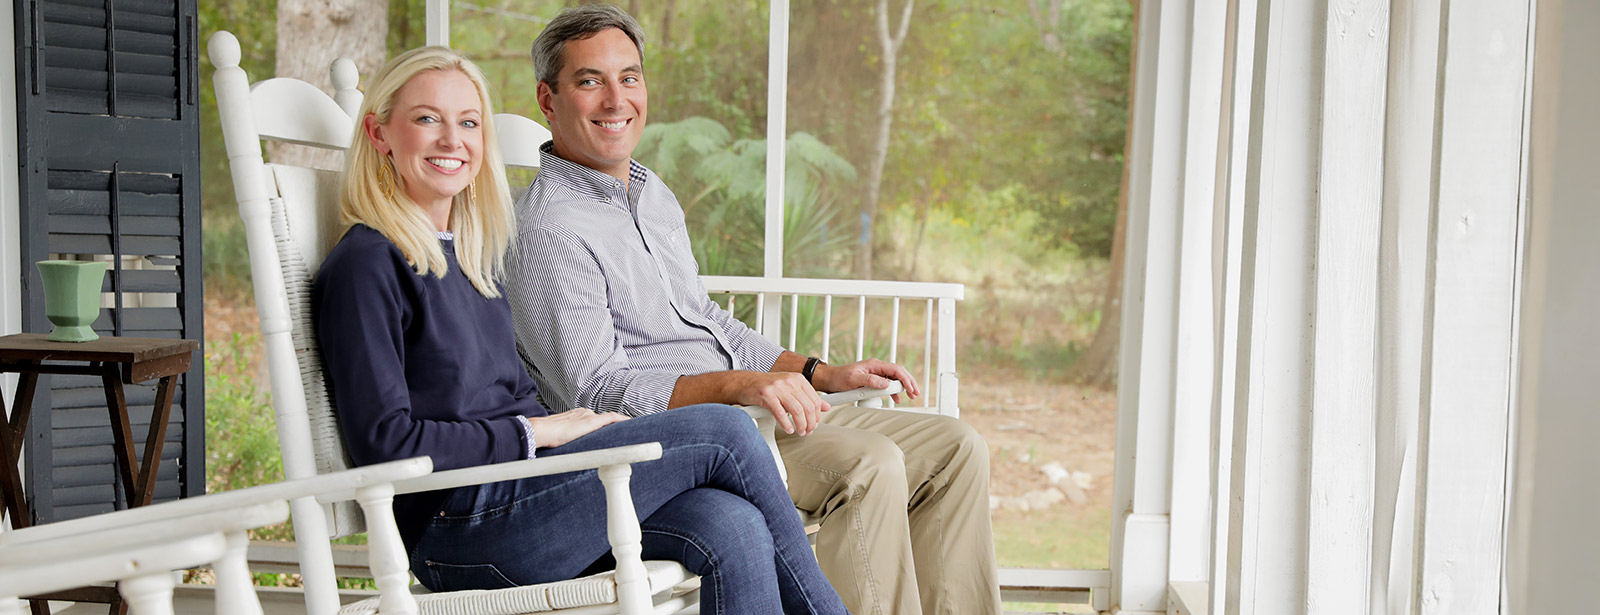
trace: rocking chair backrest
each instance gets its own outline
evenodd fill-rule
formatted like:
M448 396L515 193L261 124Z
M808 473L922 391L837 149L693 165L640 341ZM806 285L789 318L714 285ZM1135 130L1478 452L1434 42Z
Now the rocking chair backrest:
M533 120L524 116L508 113L499 113L494 116L495 128L503 161L508 168L537 169L540 162L539 147L551 138L550 131ZM513 185L513 191L521 188Z
M344 151L355 133L351 115L361 99L355 90L356 70L347 59L335 64L334 77L340 103L307 82L284 78L271 79L246 87L247 77L238 66L240 52L236 37L220 31L209 42L209 52L217 70L214 76L223 132L248 244L257 310L260 317L285 473L291 480L352 467L339 432L311 322L310 297L312 278L326 253L344 229L338 223L337 205L340 176L335 172L263 162L261 141L276 141ZM344 502L325 508L330 538L365 532L363 516L354 502ZM324 525L295 510L297 533Z

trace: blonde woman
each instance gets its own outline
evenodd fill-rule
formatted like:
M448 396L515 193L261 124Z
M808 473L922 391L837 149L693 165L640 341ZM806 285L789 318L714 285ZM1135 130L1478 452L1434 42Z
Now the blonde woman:
M721 404L636 419L580 408L557 413L543 406L516 350L510 309L501 289L504 256L515 224L493 130L488 91L479 68L449 48L427 47L394 58L374 77L360 115L362 122L350 152L340 211L349 229L325 261L313 287L317 329L348 449L358 465L429 454L441 470L651 441L663 443L663 459L635 466L632 485L647 558L676 560L703 577L703 613L846 613L819 570L770 455L744 412ZM507 587L570 578L610 566L601 488L592 471L396 497L394 507L413 570L422 583L434 591Z

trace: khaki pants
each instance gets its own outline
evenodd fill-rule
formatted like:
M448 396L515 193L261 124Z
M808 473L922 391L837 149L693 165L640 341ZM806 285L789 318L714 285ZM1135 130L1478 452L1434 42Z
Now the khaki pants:
M967 423L949 417L879 409L845 407L832 410L811 435L800 437L777 432L777 443L788 473L789 491L798 508L823 518L816 547L822 570L854 615L987 615L1000 613L998 578L989 510L989 461L986 443Z

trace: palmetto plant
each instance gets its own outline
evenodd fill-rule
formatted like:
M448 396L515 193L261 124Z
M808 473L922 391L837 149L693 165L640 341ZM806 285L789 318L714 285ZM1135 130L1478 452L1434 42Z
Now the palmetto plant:
M703 275L760 275L763 257L766 141L759 139L733 140L728 130L714 120L696 117L674 122L647 125L635 156L672 186L684 210L692 240L692 247ZM813 277L836 275L848 261L849 231L840 219L837 196L830 191L834 185L855 179L855 169L830 147L808 133L795 133L786 139L786 176L784 226L784 259L786 276Z

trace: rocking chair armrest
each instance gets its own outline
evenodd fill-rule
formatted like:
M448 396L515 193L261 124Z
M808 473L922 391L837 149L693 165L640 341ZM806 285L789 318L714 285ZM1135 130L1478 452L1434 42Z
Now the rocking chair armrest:
M389 483L425 475L432 471L432 460L426 457L416 457L309 477L149 505L106 514L41 525L0 533L0 548L65 536L121 528L153 522L179 520L187 523L189 517L210 512L232 510L277 501L284 501L337 491L352 493L356 488L379 483Z
M287 503L280 499L249 505L236 506L177 518L106 527L92 531L0 546L0 570L13 565L29 565L33 562L50 562L85 557L104 552L129 549L175 542L206 535L240 532L282 522L289 516ZM132 511L121 511L102 515L108 517L120 516ZM189 565L197 565L208 562L194 562Z
M882 388L865 387L821 395L822 399L832 406L845 405L867 400L892 396L904 392L904 385L898 381L891 381L888 387Z
M904 386L899 381L891 381L889 386L883 389L868 387L863 387L846 391L821 394L821 399L827 402L832 406L846 405L868 400L886 397L904 392ZM744 410L765 429L775 428L776 424L775 419L768 410L761 406L752 405L739 407Z
M5 564L0 566L0 612L21 615L24 611L15 608L15 600L21 596L60 591L91 583L125 579L142 571L161 570L179 570L213 561L225 553L227 540L221 533L213 532L159 544L144 544L132 546L98 548L89 553L71 555L61 552L50 551L44 559L18 560L7 559Z
M394 486L396 495L431 491L598 468L604 466L636 463L660 458L662 454L661 444L655 442L645 443L563 455L559 455L444 471L396 482ZM327 493L317 496L318 502L327 503L356 499L355 489Z

